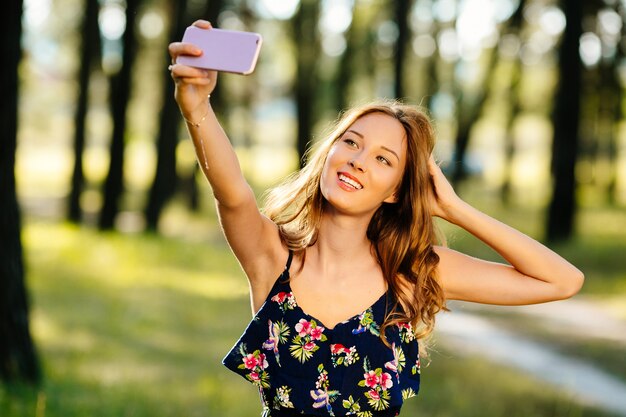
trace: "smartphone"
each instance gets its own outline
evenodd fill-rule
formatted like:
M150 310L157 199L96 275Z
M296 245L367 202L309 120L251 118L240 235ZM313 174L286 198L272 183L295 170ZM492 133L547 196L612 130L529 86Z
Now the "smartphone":
M246 75L253 73L262 43L262 37L258 33L218 29L203 29L190 25L185 31L182 41L186 43L191 43L203 50L203 54L199 57L182 55L177 58L176 62L185 65L214 70Z

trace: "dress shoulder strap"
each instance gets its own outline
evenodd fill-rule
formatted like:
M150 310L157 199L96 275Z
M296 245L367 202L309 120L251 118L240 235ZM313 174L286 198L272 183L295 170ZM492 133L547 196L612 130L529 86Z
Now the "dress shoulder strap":
M287 262L285 267L285 271L288 271L292 262L293 256L293 251L291 250L289 250L289 254Z

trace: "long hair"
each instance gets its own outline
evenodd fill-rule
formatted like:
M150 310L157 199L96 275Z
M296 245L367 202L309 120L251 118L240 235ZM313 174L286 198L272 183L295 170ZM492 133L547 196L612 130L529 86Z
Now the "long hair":
M325 200L320 189L320 180L327 156L331 148L356 120L368 114L379 113L391 116L400 122L405 131L407 144L406 165L398 191L398 201L394 203L383 203L374 214L368 226L367 234L395 302L381 327L381 336L386 345L385 328L405 322L411 324L418 338L423 338L430 334L434 327L436 313L446 308L444 294L436 276L436 269L439 259L433 248L439 236L429 209L429 195L432 182L428 167L428 160L434 146L435 131L426 113L418 108L395 101L378 101L353 108L346 112L335 122L329 135L317 144L306 154L307 162L303 168L289 177L280 185L269 191L265 204L265 214L278 225L281 238L290 250L303 255L306 248L316 242Z

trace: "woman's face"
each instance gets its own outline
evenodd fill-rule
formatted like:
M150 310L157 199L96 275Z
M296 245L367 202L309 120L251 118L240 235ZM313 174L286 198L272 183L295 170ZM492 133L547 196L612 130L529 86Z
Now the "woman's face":
M392 203L397 201L396 193L400 184L406 163L406 135L403 127L398 120L383 113L371 113L357 119L335 143L329 152L321 178L321 193L332 207L341 212L352 213L374 213L383 202Z

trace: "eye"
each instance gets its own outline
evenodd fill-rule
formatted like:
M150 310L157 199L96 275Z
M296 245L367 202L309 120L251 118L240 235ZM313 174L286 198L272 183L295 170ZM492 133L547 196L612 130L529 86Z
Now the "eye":
M353 140L349 138L344 138L343 141L345 143L349 146L353 147L357 147L358 146L356 142Z
M390 161L386 158L382 156L378 156L376 159L382 163L387 165L391 165Z

